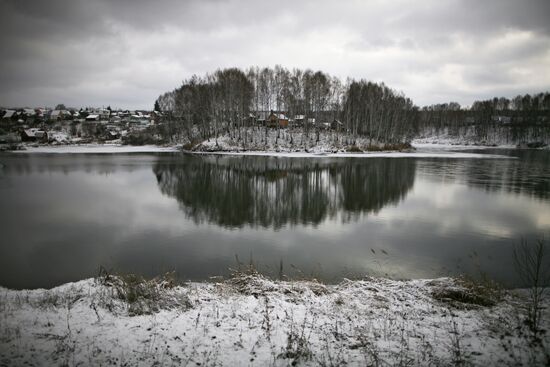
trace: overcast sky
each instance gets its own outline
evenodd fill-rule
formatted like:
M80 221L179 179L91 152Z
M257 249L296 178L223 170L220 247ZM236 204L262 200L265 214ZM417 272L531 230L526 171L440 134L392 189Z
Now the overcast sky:
M0 0L0 106L54 106L60 102L70 106L108 106L126 108L151 108L159 94L178 87L183 79L224 67L272 66L279 64L288 67L319 69L342 78L350 77L381 81L411 97L417 105L456 101L467 106L477 99L550 90L550 0L430 1L302 1L294 0L260 1L256 0L230 1L222 0L192 1L170 0Z

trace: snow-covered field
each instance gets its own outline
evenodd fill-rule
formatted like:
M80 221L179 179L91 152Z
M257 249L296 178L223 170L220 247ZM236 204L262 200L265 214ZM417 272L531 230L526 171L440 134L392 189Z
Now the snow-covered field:
M479 287L463 281L447 279L399 281L375 278L351 281L346 280L337 285L325 285L312 281L273 281L254 274L242 274L234 278L214 283L191 283L177 286L166 280L142 283L111 276L71 283L49 290L10 290L0 287L0 365L124 365L128 366L177 365L227 366L348 365L352 366L379 365L466 365L487 366L548 365L550 335L543 333L541 343L533 343L523 322L523 294ZM543 326L548 329L550 318L545 316Z

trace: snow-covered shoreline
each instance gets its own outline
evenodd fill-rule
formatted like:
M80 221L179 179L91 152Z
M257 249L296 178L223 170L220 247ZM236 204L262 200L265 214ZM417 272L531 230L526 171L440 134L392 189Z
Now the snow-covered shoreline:
M407 360L407 365L497 365L544 365L548 360L549 334L543 334L541 346L533 344L525 332L523 309L524 295L479 287L460 280L446 278L403 281L375 278L342 282L336 285L326 285L312 281L273 281L260 276L244 274L228 280L211 283L191 283L175 285L166 280L143 284L130 280L122 281L117 277L89 279L47 290L10 290L0 287L0 362L9 365L109 365L274 365L395 365ZM550 318L545 317L543 327L549 327Z
M490 145L486 145L466 144L462 143L440 142L428 142L421 140L413 140L411 144L415 149L420 150L437 150L441 151L452 150L474 150L497 149L521 149L516 146L512 145L498 145L494 146Z
M142 153L165 152L177 152L181 150L181 145L166 146L150 145L135 146L118 144L84 144L80 145L49 145L25 146L25 150L15 150L10 152L19 153L51 153L74 154L82 154L89 153L93 154L108 153Z
M480 142L471 137L460 137L443 134L444 135L437 135L422 137L418 137L412 140L411 144L416 147L423 147L427 148L431 147L435 147L439 148L444 147L448 147L452 149L550 149L549 145L538 147L528 147L526 143L521 145L519 144L513 144L505 140L500 141L499 139L488 142Z
M391 151L381 152L373 152L351 153L347 152L325 153L293 152L275 152L253 151L213 151L209 152L183 151L190 154L205 155L223 155L246 156L264 156L277 157L300 158L322 158L326 157L331 158L451 158L462 159L466 158L499 159L516 159L513 157L503 155L445 151L432 151L418 152L414 151L406 152Z
M350 158L473 158L497 159L514 158L504 155L463 152L462 150L498 148L514 149L510 146L495 147L466 145L458 145L431 143L423 143L413 142L412 146L416 150L400 151L349 152L343 151L333 152L329 150L295 151L287 150L225 150L221 149L208 151L184 150L181 145L162 146L154 145L133 146L129 145L113 144L60 145L49 145L25 146L25 150L14 150L13 153L26 154L38 153L43 154L107 154L177 152L182 152L199 155L208 154L249 156L263 156L305 158L333 157Z

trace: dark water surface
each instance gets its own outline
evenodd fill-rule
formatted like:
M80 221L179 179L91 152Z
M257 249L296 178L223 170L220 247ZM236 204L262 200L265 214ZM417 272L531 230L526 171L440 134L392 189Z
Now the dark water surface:
M48 287L96 275L100 266L124 272L136 272L150 276L174 269L182 279L201 280L218 275L228 275L228 269L251 260L262 271L276 276L282 263L284 273L294 277L313 276L326 281L369 275L385 275L398 278L432 277L465 273L474 276L486 275L510 286L519 285L512 259L512 248L522 238L531 241L542 236L550 238L550 151L498 150L480 152L507 155L517 159L383 158L294 158L218 156L192 156L180 154L0 154L0 285L15 288Z

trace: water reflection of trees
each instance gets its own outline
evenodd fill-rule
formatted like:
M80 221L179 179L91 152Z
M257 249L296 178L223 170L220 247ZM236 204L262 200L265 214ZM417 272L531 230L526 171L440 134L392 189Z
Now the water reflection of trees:
M416 161L407 159L308 159L263 157L187 156L180 160L158 161L153 169L162 193L176 198L185 214L196 222L205 222L232 227L247 225L279 228L286 224L318 224L326 219L341 216L343 220L351 220L362 214L377 212L387 204L400 202L413 186Z
M543 150L504 150L500 149L494 151L486 150L482 153L501 154L507 154L518 159L487 159L479 160L475 159L455 160L423 160L419 165L420 172L436 176L442 180L453 180L465 183L470 186L483 189L489 192L502 192L521 194L547 200L550 199L550 154Z

